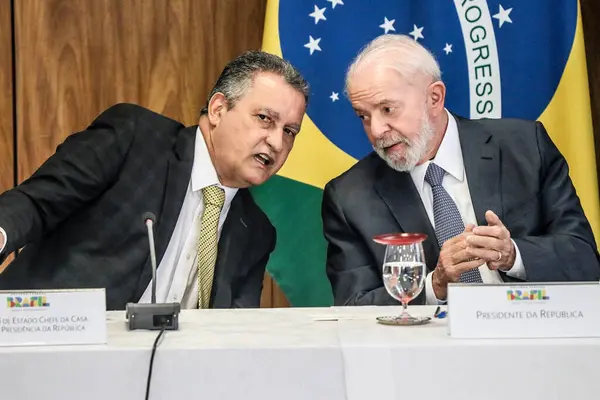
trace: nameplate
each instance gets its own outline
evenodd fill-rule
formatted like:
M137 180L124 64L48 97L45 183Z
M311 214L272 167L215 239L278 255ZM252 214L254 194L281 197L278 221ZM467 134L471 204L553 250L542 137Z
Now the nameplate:
M448 286L448 313L450 336L457 338L558 338L581 337L600 337L600 284L592 282L576 283L474 285L452 284Z
M59 345L86 344L106 344L106 298L104 289L85 289L86 290L30 291L0 291L0 346Z

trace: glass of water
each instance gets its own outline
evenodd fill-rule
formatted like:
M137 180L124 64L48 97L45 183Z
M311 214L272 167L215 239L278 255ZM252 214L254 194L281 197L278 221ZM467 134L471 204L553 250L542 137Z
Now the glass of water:
M378 318L379 322L398 325L413 325L428 322L430 318L410 315L407 310L408 303L419 295L424 287L427 271L423 247L422 243L428 235L417 233L399 233L378 236L374 238L375 242L386 245L386 249L382 269L383 282L388 293L402 304L403 310L399 316Z

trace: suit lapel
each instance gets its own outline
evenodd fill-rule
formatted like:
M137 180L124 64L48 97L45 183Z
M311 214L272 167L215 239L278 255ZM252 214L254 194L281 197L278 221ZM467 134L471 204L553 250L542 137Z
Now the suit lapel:
M180 212L182 207L188 185L190 180L193 163L196 126L182 128L176 140L174 152L167 165L166 181L164 185L163 199L160 211L156 213L155 239L157 263L158 268L164 255L173 232ZM151 279L151 263L149 256L142 271L135 299L139 299L143 294Z
M485 218L485 212L490 209L497 214L502 221L503 213L500 191L500 156L498 146L494 143L492 135L482 129L480 124L456 116L466 176L476 218L479 225L487 225Z
M375 184L375 189L386 205L400 226L402 231L408 233L423 233L429 237L423 244L427 265L430 270L434 270L439 254L439 248L436 237L421 199L409 173L401 172L396 171L386 165L383 164L379 166L379 174L381 177Z
M162 259L175 227L180 212L182 207L188 185L189 185L193 163L195 142L195 134L197 127L184 128L180 133L176 143L174 156L169 161L163 201L161 210L157 216L157 229L156 240L157 264Z
M249 227L251 227L251 220L247 214L245 208L246 197L248 194L246 189L240 189L234 198L222 229L218 244L218 253L215 268L214 282L211 297L211 307L216 308L227 308L231 306L233 300L232 283L237 273L240 273L239 266L242 265L242 257L247 251L247 246L249 235Z

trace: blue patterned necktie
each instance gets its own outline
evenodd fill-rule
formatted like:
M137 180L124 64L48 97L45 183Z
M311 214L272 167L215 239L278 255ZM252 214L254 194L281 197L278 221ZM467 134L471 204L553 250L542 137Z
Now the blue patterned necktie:
M440 249L444 242L463 233L465 228L461 216L455 203L447 192L442 186L442 182L446 172L443 168L433 163L430 163L426 172L425 179L431 186L433 195L433 204L435 231ZM469 283L483 283L478 267L473 269L462 273L460 278L460 282Z

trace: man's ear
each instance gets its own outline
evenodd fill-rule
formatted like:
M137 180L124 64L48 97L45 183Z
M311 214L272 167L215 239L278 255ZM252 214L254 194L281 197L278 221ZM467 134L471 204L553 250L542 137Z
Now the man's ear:
M208 105L208 116L210 123L214 126L218 125L223 115L228 109L228 105L227 100L223 94L217 91L211 98Z
M436 81L430 85L428 90L429 94L429 105L433 114L434 115L438 115L444 111L446 88L442 81Z

